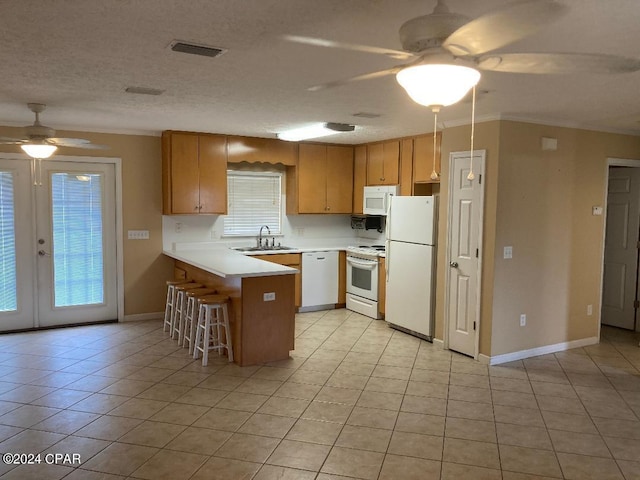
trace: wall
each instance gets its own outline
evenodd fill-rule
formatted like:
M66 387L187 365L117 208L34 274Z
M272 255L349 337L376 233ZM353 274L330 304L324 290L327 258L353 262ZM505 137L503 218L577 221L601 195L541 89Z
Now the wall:
M602 274L602 259L604 216L592 216L591 206L604 205L606 188L606 157L640 158L640 138L629 136L517 122L505 121L500 123L499 142L499 174L497 184L494 273L490 355L493 356L581 339L597 338L599 333L600 285ZM554 151L541 151L541 136L558 139L558 149ZM502 259L502 248L508 245L513 246L513 260ZM521 313L527 314L527 326L519 327L519 319ZM587 304L593 304L594 315L587 316Z
M72 156L119 157L122 161L123 228L125 237L123 241L125 315L133 315L164 311L165 293L164 279L172 277L173 273L172 261L162 255L162 222L161 161L160 138L151 136L104 134L70 131L57 131L59 137L86 138L97 144L109 145L110 150L92 150L60 148L57 153L61 155ZM126 230L149 230L150 240L126 240ZM0 127L0 136L19 137L23 135L23 129L4 127ZM21 152L20 147L9 145L0 145L0 152Z
M480 353L489 354L491 350L491 332L493 285L493 264L496 222L495 217L497 201L497 190L500 126L500 122L492 121L476 124L474 135L474 150L486 150L485 173L483 181L485 185L485 214L483 230L483 247L482 258L483 262L480 335ZM447 231L449 168L449 155L453 152L470 150L470 125L444 129L442 137L441 158L441 180L438 237L437 272L435 338L444 339L444 317L445 313L446 271L448 267L447 250Z

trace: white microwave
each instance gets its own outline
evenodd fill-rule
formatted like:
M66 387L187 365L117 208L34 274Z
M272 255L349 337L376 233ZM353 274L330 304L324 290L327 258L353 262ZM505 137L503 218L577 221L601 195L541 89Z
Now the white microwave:
M363 205L363 213L367 215L387 215L391 196L399 194L399 185L394 185L392 186L364 186Z

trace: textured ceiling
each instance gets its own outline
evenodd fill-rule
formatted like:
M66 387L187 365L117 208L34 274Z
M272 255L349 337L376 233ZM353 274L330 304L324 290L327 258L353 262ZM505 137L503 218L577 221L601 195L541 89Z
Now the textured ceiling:
M41 118L44 124L61 129L131 133L156 133L168 129L226 133L270 137L280 130L319 121L354 123L359 127L355 132L326 138L330 142L357 143L432 131L431 111L412 102L391 76L316 92L306 90L310 86L394 66L402 62L377 55L308 46L284 41L281 36L290 34L399 49L398 28L405 20L431 12L434 0L4 0L0 2L0 125L23 126L33 122L25 103L40 102L49 105ZM521 118L551 123L640 134L640 73L617 75L581 75L549 76L484 73L478 88L489 91L477 103L478 118ZM610 53L640 58L640 3L636 0L563 0L571 8L567 16L501 51ZM175 39L229 49L216 59L175 53L167 47ZM507 3L503 0L448 0L449 9L473 17ZM443 126L469 122L470 104L463 103L444 109L441 116ZM157 88L166 91L160 97L125 94L128 86ZM357 112L377 113L381 117L370 119L352 117Z

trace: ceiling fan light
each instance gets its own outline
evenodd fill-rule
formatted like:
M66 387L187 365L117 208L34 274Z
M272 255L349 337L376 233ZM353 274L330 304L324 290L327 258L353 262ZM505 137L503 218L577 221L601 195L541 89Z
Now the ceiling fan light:
M318 138L343 132L352 131L356 128L352 125L333 123L320 123L294 129L278 133L277 134L277 138L288 141L298 141L315 138Z
M57 150L57 146L43 143L41 144L25 144L21 145L21 149L28 155L33 158L40 159L46 159L50 157Z
M461 100L480 79L480 73L472 68L458 65L442 64L423 64L405 68L396 74L397 81L407 92L410 97L417 103L428 107L451 105Z

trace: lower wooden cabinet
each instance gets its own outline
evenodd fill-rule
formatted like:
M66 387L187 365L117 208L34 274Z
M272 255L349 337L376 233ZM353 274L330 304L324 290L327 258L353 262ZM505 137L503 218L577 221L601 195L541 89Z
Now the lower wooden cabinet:
M301 261L301 254L290 253L288 254L279 254L257 255L252 257L255 258L290 267L295 268L300 271L295 275L295 305L298 309L301 305L301 280L302 276Z

